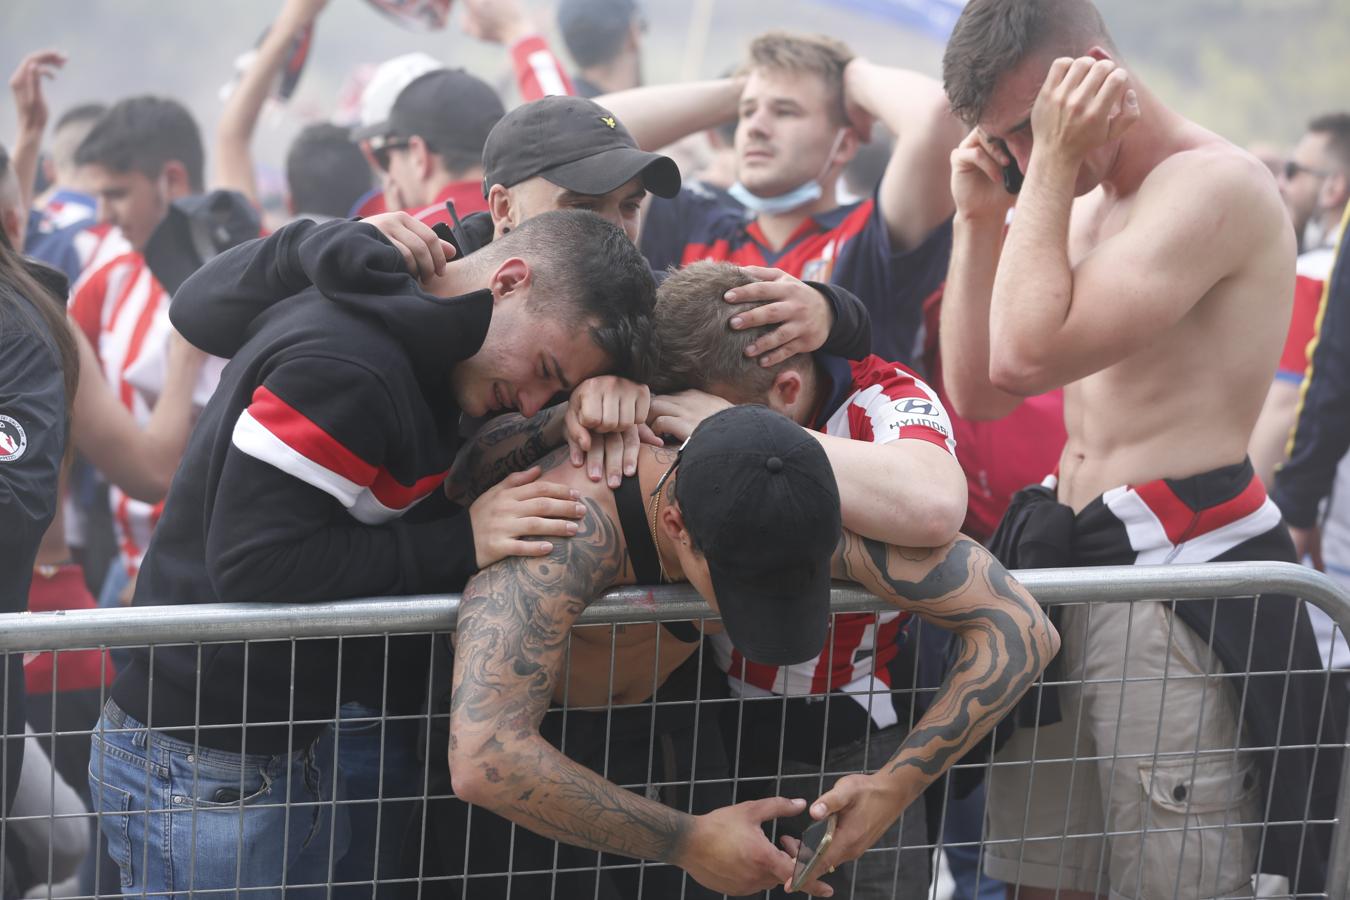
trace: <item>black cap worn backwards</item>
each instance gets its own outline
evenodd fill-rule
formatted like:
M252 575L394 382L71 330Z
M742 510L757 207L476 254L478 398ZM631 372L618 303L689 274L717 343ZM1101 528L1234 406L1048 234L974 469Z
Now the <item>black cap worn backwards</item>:
M352 133L353 140L369 140L374 143L420 136L434 153L457 150L469 155L481 154L488 135L505 113L501 99L489 84L461 69L436 69L420 76L408 84L395 99L387 120L356 129Z
M584 195L604 195L640 175L646 189L657 196L669 198L677 195L681 183L679 169L671 158L640 150L629 132L609 111L590 100L567 96L549 96L517 107L503 117L489 133L483 152L484 196L495 183L508 188L538 175L561 187Z
M808 661L821 653L828 630L831 560L841 535L840 497L833 472L822 445L803 428L763 406L743 405L722 411L700 423L681 452L674 493L689 532L707 560L718 608L732 643L749 660L770 665L788 665Z

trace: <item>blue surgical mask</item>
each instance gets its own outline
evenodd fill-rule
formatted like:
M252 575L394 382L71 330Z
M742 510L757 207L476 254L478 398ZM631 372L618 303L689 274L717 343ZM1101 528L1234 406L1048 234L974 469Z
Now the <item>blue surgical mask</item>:
M786 213L818 200L823 194L822 186L818 180L809 181L794 189L774 197L762 197L753 193L739 179L727 189L730 196L745 208L757 214L773 215Z
M772 215L787 213L818 200L824 195L821 180L829 169L845 133L845 129L839 129L821 170L816 177L795 188L777 196L765 197L755 194L738 179L735 183L728 188L728 194L737 202L754 213Z

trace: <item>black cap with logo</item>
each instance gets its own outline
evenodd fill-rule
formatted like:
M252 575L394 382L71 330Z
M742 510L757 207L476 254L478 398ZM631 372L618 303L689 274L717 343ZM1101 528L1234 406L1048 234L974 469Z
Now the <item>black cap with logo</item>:
M561 187L584 195L604 195L640 175L646 189L655 195L668 198L677 195L681 181L677 165L667 156L640 150L629 132L609 111L590 100L577 97L551 96L518 106L499 121L488 136L483 152L484 196L495 183L508 188L538 175Z
M469 155L480 154L490 132L506 112L500 98L486 82L461 69L436 69L420 76L408 84L397 96L386 120L352 130L352 140L369 140L374 144L420 136L434 153L456 150Z
M707 560L718 607L732 644L748 659L770 665L787 665L808 661L821 653L828 630L831 564L842 530L839 493L831 465L821 444L803 428L763 406L743 405L724 410L701 422L681 452L674 493L689 532Z

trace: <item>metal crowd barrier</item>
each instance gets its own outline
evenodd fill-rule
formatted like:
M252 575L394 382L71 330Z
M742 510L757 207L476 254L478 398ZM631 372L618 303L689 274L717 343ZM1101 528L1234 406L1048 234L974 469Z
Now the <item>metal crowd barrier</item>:
M556 844L542 866L537 847L526 851L527 837L514 827L489 824L490 816L462 804L451 832L464 847L446 845L424 815L434 804L456 803L443 772L444 749L433 737L438 720L444 731L446 714L435 707L434 696L445 691L448 671L431 672L435 650L428 658L427 688L433 699L431 708L416 714L381 709L354 714L354 724L375 727L381 739L396 728L415 729L421 758L418 790L412 794L386 793L383 778L369 797L353 799L333 793L319 804L333 814L362 810L375 813L373 843L355 849L376 852L397 828L402 851L392 876L378 868L345 880L332 868L341 854L335 828L327 836L330 868L328 882L312 882L309 894L289 884L284 896L392 897L498 896L502 877L511 897L578 896L576 884L584 884L584 896L638 896L624 891L636 884L642 896L703 896L687 877L666 888L652 887L669 881L669 867L606 856L571 854ZM850 773L832 770L823 755L819 767L787 766L780 747L787 738L787 708L781 697L727 693L702 663L710 651L706 641L696 653L699 668L693 696L622 706L566 706L558 711L562 749L567 752L572 728L584 713L599 716L601 756L591 765L604 771L632 760L612 759L605 748L624 710L647 708L644 777L628 778L624 786L696 811L695 792L710 787L741 799L792 788L825 786L826 778ZM312 604L227 604L0 615L0 655L99 648L199 646L239 642L291 641L294 683L294 648L311 639L342 638L383 637L387 657L393 636L450 633L455 627L459 597L445 595L355 600ZM1046 606L1097 608L1103 604L1128 604L1131 617L1139 601L1170 601L1254 597L1270 593L1297 596L1327 612L1342 633L1350 633L1350 596L1324 576L1303 567L1278 563L1221 563L1195 566L1122 567L1023 571L1014 574ZM610 592L587 609L580 624L609 627L610 654L614 654L624 627L640 624L712 618L706 605L686 586L624 588ZM909 813L897 839L864 857L889 867L890 897L937 897L937 882L915 874L913 853L918 851L922 868L944 841L930 842L916 814ZM70 840L71 822L102 820L105 831L111 814L84 812L14 814L0 825L0 873L23 826L44 825L50 843L42 869L52 882L58 880L59 840ZM1346 754L1332 821L1333 836L1326 894L1332 900L1350 899L1350 755ZM699 731L710 710L723 725L728 753L726 774L704 780L698 776ZM672 744L656 725L659 715L683 709L692 727L695 758L688 773L672 775ZM89 872L100 867L86 863L83 875L69 875L60 891L39 896L80 897L115 895L119 889L116 869L104 858L102 878ZM904 658L915 674L909 683L873 693L894 696L901 734L918 717L913 700L930 696L933 688L920 685L917 673L922 661L912 655ZM894 609L857 588L836 587L832 601L833 613L880 613ZM1260 822L1228 822L1226 811L1222 822L1200 826L1220 835L1219 852L1242 841L1244 830L1274 825L1264 813ZM745 747L753 743L778 748L778 772L742 770ZM484 841L504 840L509 847L507 869L470 871L482 858ZM82 729L53 728L37 734L49 751L59 739L87 741L95 722ZM1230 679L1239 691L1245 690L1244 673L1193 672L1172 674L1171 680L1203 679L1205 684ZM744 724L764 708L783 710L778 736ZM1068 758L1050 761L1070 763L1070 778L1078 765L1119 757L1118 747L1080 756L1077 744ZM823 729L845 712L837 693L821 699ZM1010 764L995 760L960 764L955 768L988 775ZM54 722L61 694L29 695L29 705L46 704ZM265 887L228 890L225 896L282 896L282 891ZM449 874L427 874L428 861L441 861L454 855ZM287 814L303 815L308 805L281 798ZM1068 824L1056 840L1120 835L1070 833ZM1114 681L1124 693L1143 680L1122 676ZM1171 897L1190 896L1179 871ZM978 835L966 845L982 853L992 845ZM254 848L242 846L239 867L241 878ZM872 771L885 759L869 758L868 737L861 751ZM196 865L196 831L187 851ZM88 802L87 785L71 784ZM1196 749L1194 759L1220 751ZM1061 686L1085 688L1084 682L1062 682ZM47 775L54 794L59 775ZM109 685L102 684L98 700L106 699ZM1258 881L1257 895L1294 896L1290 893L1264 894ZM1168 829L1150 829L1145 822L1145 836ZM946 800L936 816L946 819ZM1238 746L1221 750L1236 757ZM1344 743L1320 746L1347 748L1349 736ZM1169 676L1164 672L1162 687L1165 695ZM1150 762L1159 763L1156 745ZM61 652L54 653L59 672ZM240 823L239 842L246 843ZM1188 840L1185 827L1179 839Z

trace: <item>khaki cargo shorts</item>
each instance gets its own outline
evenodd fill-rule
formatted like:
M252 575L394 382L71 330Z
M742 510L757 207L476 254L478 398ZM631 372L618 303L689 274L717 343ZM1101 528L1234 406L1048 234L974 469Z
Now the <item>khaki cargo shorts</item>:
M1020 729L994 760L989 772L985 873L1011 884L1088 892L1103 896L1155 900L1250 895L1260 835L1259 773L1246 752L1239 750L1238 699L1243 682L1225 673L1203 640L1172 614L1168 603L1154 601L1066 606L1061 628L1065 684L1059 687L1063 721L1036 729Z

